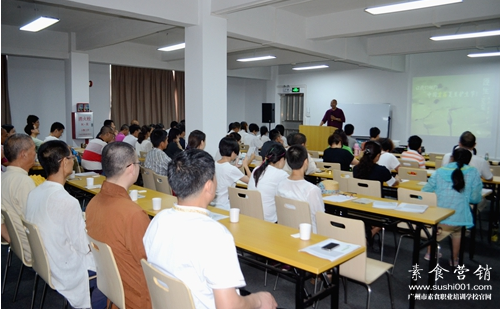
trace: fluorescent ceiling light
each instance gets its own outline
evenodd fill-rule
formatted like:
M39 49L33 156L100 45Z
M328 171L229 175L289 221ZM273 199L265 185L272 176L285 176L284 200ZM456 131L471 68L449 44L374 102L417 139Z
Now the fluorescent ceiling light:
M302 67L297 67L291 68L294 70L309 70L318 69L327 68L330 66L326 65L318 65L314 66Z
M369 8L364 10L369 13L374 15L390 13L405 11L418 9L430 7L439 6L449 4L462 2L464 0L418 0L420 1L415 1L399 3Z
M438 41L449 40L460 39L475 38L492 36L496 36L500 35L500 30L493 30L489 31L485 31L468 33L458 34L439 36L434 36L430 38L431 40Z
M20 30L24 31L37 32L54 24L60 21L58 20L60 19L49 17L41 17L31 22L20 28Z
M186 48L185 47L185 43L182 43L178 44L169 46L161 47L163 48L158 48L158 50L163 51L172 51L182 49Z
M477 53L469 54L467 56L472 58L481 57L487 57L500 56L500 51L498 51L496 52Z
M237 59L237 61L242 62L260 61L263 60L275 59L276 57L271 55L267 55L267 56L254 57L248 58L243 58Z

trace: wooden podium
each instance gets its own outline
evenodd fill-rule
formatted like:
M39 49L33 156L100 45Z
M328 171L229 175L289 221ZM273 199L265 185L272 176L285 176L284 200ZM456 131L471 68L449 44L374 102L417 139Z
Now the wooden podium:
M323 151L329 147L328 142L328 137L334 133L337 128L329 126L299 125L299 132L306 136L307 140L306 148L309 150L319 151Z

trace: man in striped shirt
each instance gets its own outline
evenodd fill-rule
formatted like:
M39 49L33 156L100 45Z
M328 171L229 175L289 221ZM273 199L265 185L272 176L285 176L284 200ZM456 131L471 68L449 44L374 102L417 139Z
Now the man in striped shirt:
M100 131L97 138L93 139L89 143L86 147L82 155L81 163L83 168L87 171L91 171L101 173L102 171L101 159L102 153L103 148L110 142L114 141L115 135L114 130L109 126L103 126Z
M425 158L420 154L421 150L422 140L419 136L414 135L409 138L408 143L408 150L404 152L400 155L402 160L406 160L415 161L419 163L419 167L425 169Z
M155 129L151 134L150 138L154 148L148 152L145 161L145 167L151 169L157 174L165 176L167 175L167 170L168 164L171 160L166 154L163 150L167 147L167 134L165 130L159 129Z

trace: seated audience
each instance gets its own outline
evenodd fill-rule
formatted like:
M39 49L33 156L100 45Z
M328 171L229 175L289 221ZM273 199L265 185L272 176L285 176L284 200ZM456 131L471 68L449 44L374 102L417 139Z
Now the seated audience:
M350 152L342 148L342 137L338 130L328 138L328 142L331 147L324 150L323 158L323 162L336 163L340 163L342 171L351 171L350 165L357 165L358 161Z
M150 134L152 130L152 128L148 126L142 126L140 132L139 131L137 142L135 146L136 152L139 156L141 156L141 152L149 152L153 147L153 146L150 140Z
M164 176L168 175L167 174L167 168L168 164L171 160L164 151L167 146L167 134L165 130L155 129L151 135L151 142L153 146L152 150L147 153L144 165L144 167L152 170L157 174Z
M168 134L170 130L174 128L178 128L176 127L180 124L176 121L172 121L170 124L170 128L167 130L166 130Z
M4 128L7 132L8 134L8 138L9 137L13 135L16 134L16 131L14 126L10 124L5 124L0 127Z
M140 124L138 120L132 120L130 125L136 125L140 127Z
M419 167L425 169L425 159L421 154L421 150L422 140L419 136L413 135L408 140L408 150L403 152L401 155L401 159L404 160L415 161L419 163Z
M393 170L398 171L400 164L399 160L391 153L394 149L394 145L391 139L387 138L386 138L378 140L382 149L380 157L378 162L377 163L378 165L385 166L388 170L392 172Z
M29 115L27 118L27 125L29 125L34 128L39 129L40 124L39 119L39 117L35 115Z
M249 127L250 132L246 135L244 140L243 141L244 145L249 145L249 149L246 153L252 153L258 156L259 150L263 145L263 142L258 138L259 129L258 125L254 123L251 123Z
M237 289L246 285L243 275L240 268L234 240L230 232L218 222L211 218L207 206L215 196L216 186L214 161L208 153L197 149L190 149L176 156L168 166L168 176L171 187L176 193L179 202L173 208L164 210L155 216L145 234L144 243L149 262L161 271L182 281L189 289L193 298L194 305L196 309L209 308L276 308L277 304L271 294L264 292L254 293L244 297L240 295ZM165 237L165 235L175 235L175 237Z
M186 144L185 137L186 133L185 130L185 126L181 124L178 127L179 131L181 132L179 138L179 143L181 146L183 151L184 150L186 149Z
M180 134L180 130L176 128L171 128L168 134L168 144L166 150L165 148L165 153L170 157L168 158L173 159L174 156L180 152L182 152L182 147L179 142Z
M134 125L129 126L129 135L125 136L125 137L123 140L123 142L130 144L135 149L140 131L141 129L142 128L138 125L132 124Z
M21 219L25 214L28 195L35 187L34 181L28 176L28 172L34 164L36 155L35 145L29 136L22 134L15 134L5 140L4 147L4 155L10 163L6 170L1 176L1 207L9 212L20 238L25 257L29 262L31 259L31 249ZM4 239L9 239L4 223L4 219L2 216L2 236L8 236Z
M249 156L246 156L242 164L243 167L247 175L242 173L239 168L229 163L238 158L240 147L235 139L231 137L224 137L219 144L219 151L222 157L215 165L217 184L216 195L213 202L215 206L224 209L229 210L230 207L229 202L228 187L234 187L237 180L248 183L249 179L249 175L251 175L248 165Z
M490 169L489 163L483 158L476 155L473 151L476 145L476 139L474 135L469 131L464 131L460 137L458 147L467 149L473 153L470 163L466 163L470 166L475 167L479 171L482 178L486 180L490 180L493 179L493 175ZM451 156L451 152L443 156L442 162L442 166L446 165L450 162Z
M80 203L65 190L66 179L73 171L74 157L71 153L67 144L58 140L44 142L39 149L38 158L47 175L47 180L29 193L25 214L25 219L37 226L44 244L50 267L52 282L56 290L66 298L73 308L90 308L91 302L89 279L89 270L92 270L91 275L95 275L95 264L92 254L89 250L89 242L85 230L86 226L82 214ZM93 289L92 308L106 308L106 298L96 288L96 282L94 278L91 283Z
M128 135L129 135L129 126L127 124L123 124L120 129L119 133L116 136L115 141L119 142L124 140L123 139Z
M59 140L63 133L65 128L63 124L59 122L55 122L51 125L50 134L50 135L45 138L44 142L50 141L53 140Z
M38 127L36 127L30 124L27 124L24 129L24 132L31 137L31 138L35 145L35 149L37 152L39 148L43 142L43 141L37 138L38 135L40 134L39 131Z
M378 141L378 140L380 137L380 129L376 127L371 127L369 133L370 139L368 140L373 141ZM361 146L361 150L364 151L365 143L367 142L363 142Z
M261 126L260 129L260 136L259 138L262 143L264 143L270 140L268 136L269 129L265 126Z
M281 136L282 143L285 148L289 146L288 143L287 139L284 134L285 129L283 125L279 124L275 126L275 129L278 130Z
M348 142L348 146L352 149L350 150L354 151L354 144L357 143L356 139L352 137L355 128L354 127L352 124L346 124L344 127L344 131L347 136Z
M280 182L287 178L290 175L281 169L285 166L285 159L286 151L282 144L277 143L271 147L271 148L263 159L262 164L253 170L248 185L248 190L258 190L261 194L264 216L264 220L275 223L277 221L277 217L275 199Z
M271 148L277 144L283 144L281 137L281 135L278 130L274 129L269 132L269 141L265 142L261 148L260 154L263 158L267 156L267 153Z
M114 121L110 119L108 119L104 121L103 126L108 126L112 128L116 135L117 131L116 133L116 127Z
M101 158L103 148L109 143L113 141L115 136L112 128L108 126L103 126L100 131L97 138L93 139L89 143L86 147L82 155L81 166L87 171L93 171L98 173L102 172Z
M248 133L249 132L248 127L248 123L244 121L243 121L241 122L240 123L240 131L238 132L242 137L242 141L244 141L245 137Z
M190 134L188 138L188 149L199 149L204 150L204 149L206 145L205 141L206 139L206 134L203 132L199 130L195 130L190 133Z
M467 149L462 148L458 148L454 150L449 163L436 171L429 179L427 184L421 190L425 192L435 192L437 196L437 206L454 210L454 214L440 222L440 227L444 230L452 232L451 236L452 240L452 253L453 259L450 263L450 266L458 267L458 255L460 250L461 234L462 225L468 228L474 226L473 218L470 207L470 203L479 203L482 198L482 183L480 175L477 169L468 165L472 157L472 153ZM425 257L428 261L430 253L430 247Z
M381 153L381 148L380 144L374 141L366 141L364 153L360 160L358 165L353 168L353 177L362 179L371 180L376 180L380 182L382 187L384 182L390 186L394 186L398 184L398 179L392 176L390 171L386 168L377 164L379 160Z
M353 150L349 147L349 143L348 138L344 131L342 129L338 129L333 133L340 135L342 143L342 147L341 148L347 151L352 154L353 154Z
M150 296L140 260L147 258L142 240L150 222L149 217L139 205L131 200L128 190L137 180L140 171L138 158L133 147L127 143L115 142L104 147L102 155L102 165L103 171L107 178L102 185L101 191L91 199L86 210L86 223L88 235L93 238L110 246L113 252L123 285L126 307L132 309L151 309L151 303Z
M305 135L301 133L293 133L288 136L289 146L300 145L306 147L306 144L307 140ZM317 168L316 164L312 157L311 157L309 153L307 153L308 162L308 166L305 172L306 175L308 175L316 172ZM287 161L284 168L283 168L287 173L291 174L292 170Z
M305 180L304 175L308 166L308 154L306 148L301 145L294 145L289 147L286 153L286 159L292 170L292 172L290 176L279 183L277 193L276 195L291 199L308 202L311 214L312 231L317 234L316 221L316 212L324 212L324 204L320 188Z
M229 127L228 134L233 132L238 133L239 133L239 132L241 128L241 124L238 122L233 122L229 124Z

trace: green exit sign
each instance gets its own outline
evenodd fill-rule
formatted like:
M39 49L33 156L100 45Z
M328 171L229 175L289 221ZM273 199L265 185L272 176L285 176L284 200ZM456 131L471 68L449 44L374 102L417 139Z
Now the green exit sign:
M300 92L300 88L298 87L293 87L292 90L292 92L296 93Z

